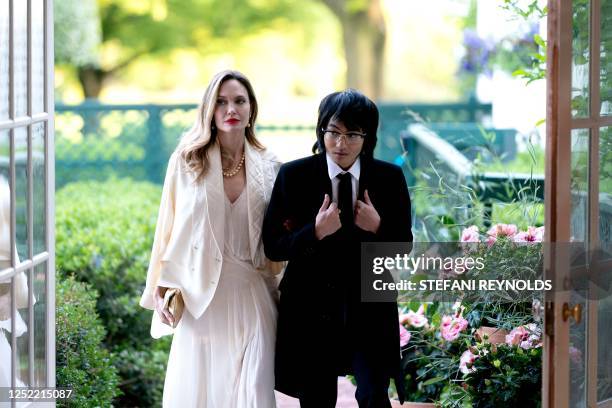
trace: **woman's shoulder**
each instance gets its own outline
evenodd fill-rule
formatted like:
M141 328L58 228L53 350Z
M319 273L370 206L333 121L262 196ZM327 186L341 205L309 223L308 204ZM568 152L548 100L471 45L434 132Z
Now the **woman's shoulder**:
M259 150L259 152L260 156L263 161L271 163L271 164L281 166L282 162L274 152L267 148L263 148L265 149Z

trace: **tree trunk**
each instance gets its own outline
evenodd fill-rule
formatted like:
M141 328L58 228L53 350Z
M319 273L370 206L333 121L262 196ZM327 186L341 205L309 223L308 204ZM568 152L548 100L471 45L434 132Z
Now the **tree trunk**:
M342 27L343 42L347 71L346 83L348 87L356 88L374 100L379 99L382 94L383 78L384 51L386 36L386 27L381 7L380 0L370 0L363 9L348 11L344 0L322 0L339 19Z
M78 77L84 93L84 96L89 99L89 98L98 99L101 91L103 87L105 81L109 73L96 67L86 66L88 67L78 67Z

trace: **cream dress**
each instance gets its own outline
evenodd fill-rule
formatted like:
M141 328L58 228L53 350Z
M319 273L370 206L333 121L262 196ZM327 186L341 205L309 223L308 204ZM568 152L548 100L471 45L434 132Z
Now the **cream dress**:
M176 329L172 343L165 381L163 401L164 407L241 408L276 408L274 392L274 348L276 325L276 307L264 278L252 265L250 254L246 192L246 187L237 200L231 204L225 193L225 237L223 263L219 282L212 301L202 316L197 320L186 310Z

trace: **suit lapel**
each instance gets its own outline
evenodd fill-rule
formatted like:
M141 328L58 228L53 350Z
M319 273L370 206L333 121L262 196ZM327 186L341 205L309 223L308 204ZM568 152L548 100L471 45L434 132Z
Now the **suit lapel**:
M318 197L317 199L319 203L319 208L323 200L323 195L327 193L332 200L332 190L331 181L329 175L326 156L326 152L324 152L317 155L317 164L319 175L318 175L321 194L321 197Z
M256 266L258 262L258 258L259 246L261 242L261 233L266 204L263 161L259 152L252 147L249 143L245 141L245 160L246 182L247 203L248 209L250 250L251 258Z
M357 196L358 200L364 201L364 192L368 187L370 183L371 169L371 163L366 157L362 156L360 160L361 169L360 171L359 186L359 190Z
M220 254L223 254L224 242L225 199L223 184L221 159L219 146L215 143L209 150L208 155L209 165L209 169L204 179L205 192L206 198L206 208L208 219L211 225L213 236ZM194 215L201 211L202 206L194 208Z

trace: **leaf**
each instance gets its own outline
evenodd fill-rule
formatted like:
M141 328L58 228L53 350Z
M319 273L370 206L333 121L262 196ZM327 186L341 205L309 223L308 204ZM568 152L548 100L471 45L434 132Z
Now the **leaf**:
M534 37L534 41L540 46L545 48L547 45L546 41L538 34L535 34Z
M435 377L423 382L423 385L429 385L437 383L441 381L445 380L445 377Z

